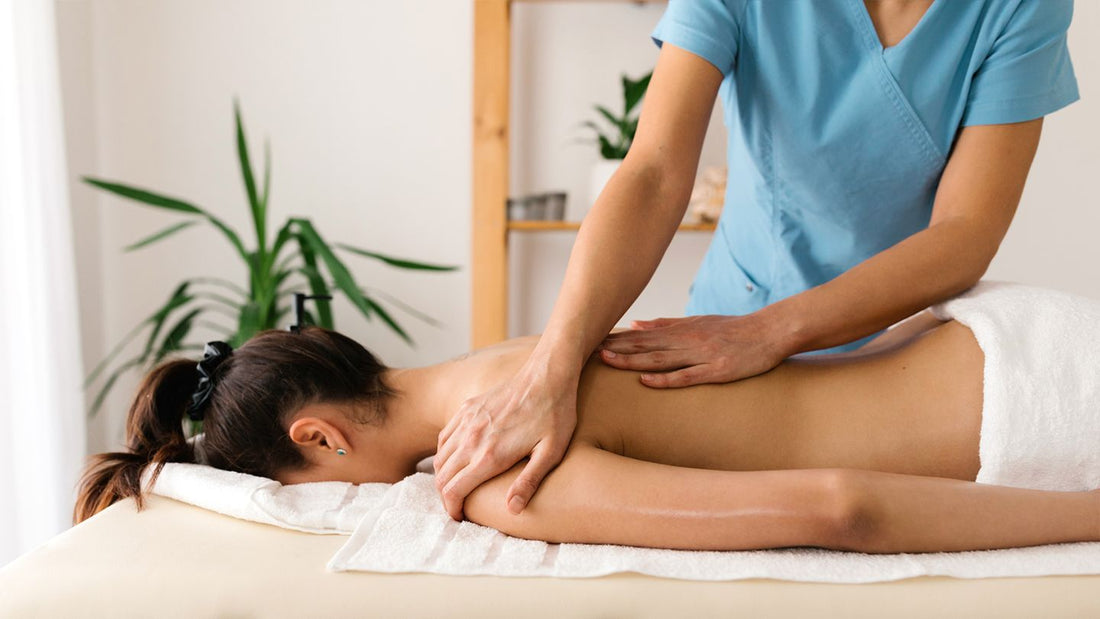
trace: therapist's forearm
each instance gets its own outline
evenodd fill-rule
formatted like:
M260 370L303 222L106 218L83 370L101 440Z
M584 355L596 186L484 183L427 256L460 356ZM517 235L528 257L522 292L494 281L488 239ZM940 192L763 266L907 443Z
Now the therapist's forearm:
M871 258L829 282L766 308L770 324L779 325L788 355L840 345L871 334L933 304L962 292L976 283L986 271L1013 219L1041 134L1042 118L1017 124L965 127L959 136L938 186L930 227Z
M845 344L883 329L931 305L961 293L976 283L983 276L1002 238L980 230L979 222L959 218L942 221L867 260L831 281L779 302L765 309L771 322L780 325L788 355Z
M628 157L603 191L582 225L570 257L561 291L535 353L562 367L577 371L650 280L682 219L689 196L690 184L673 182L669 171L640 159L635 161Z

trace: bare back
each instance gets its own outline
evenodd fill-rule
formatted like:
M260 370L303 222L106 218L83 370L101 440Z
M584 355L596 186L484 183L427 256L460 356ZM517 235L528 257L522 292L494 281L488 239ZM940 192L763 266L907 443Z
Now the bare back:
M968 328L949 321L897 347L874 353L791 359L763 375L728 384L661 390L643 387L636 373L610 368L594 357L584 368L578 394L578 424L572 444L590 444L630 458L677 466L721 470L759 470L825 468L849 468L973 480L979 468L978 441L981 420L983 355ZM469 382L471 393L508 379L531 352L534 338L508 341L456 362L464 366L456 371L478 378Z

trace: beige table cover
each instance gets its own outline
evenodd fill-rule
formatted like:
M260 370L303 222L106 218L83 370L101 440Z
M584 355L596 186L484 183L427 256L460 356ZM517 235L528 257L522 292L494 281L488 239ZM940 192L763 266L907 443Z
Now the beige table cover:
M347 537L305 534L239 520L154 495L139 515L132 500L117 504L0 570L0 617L649 617L824 617L1100 617L1100 576L969 580L922 578L889 583L842 585L757 580L726 582L692 582L628 575L589 579L455 577L421 574L328 573L323 566Z

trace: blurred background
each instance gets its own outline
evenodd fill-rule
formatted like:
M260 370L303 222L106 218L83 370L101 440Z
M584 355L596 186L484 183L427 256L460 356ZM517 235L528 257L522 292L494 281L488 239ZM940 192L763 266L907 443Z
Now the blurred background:
M0 411L0 432L20 435L19 415L51 416L50 405L86 410L94 392L85 392L81 406L79 382L127 332L153 312L184 278L211 274L245 283L245 267L230 247L208 226L196 226L132 253L122 248L182 218L109 195L80 181L86 174L148 188L200 205L244 233L251 225L235 144L233 102L238 99L257 170L267 139L273 156L269 210L276 225L291 216L309 217L325 237L383 253L461 267L455 272L402 271L361 257L344 258L360 283L385 292L439 321L437 326L394 310L415 344L410 345L379 320L368 321L342 296L334 302L335 325L396 366L431 363L467 351L470 342L471 296L472 111L473 0L59 0L48 2L11 1L13 42L40 51L39 85L57 104L57 152L35 154L66 182L50 198L68 229L50 238L63 245L52 286L63 288L53 328L36 314L4 314L6 326L34 339L47 329L66 351L60 401ZM510 196L562 190L568 194L567 219L578 219L588 202L590 173L600 154L581 122L596 119L592 104L621 107L620 75L640 76L652 69L658 51L648 37L665 5L621 2L518 2L513 9ZM1017 217L988 277L1032 283L1100 298L1099 202L1093 184L1100 167L1100 41L1100 2L1078 1L1069 42L1083 100L1047 118L1042 143ZM537 333L545 323L563 275L573 232L511 233L509 335ZM121 448L126 407L139 375L123 374L96 416L73 410L60 415L70 445L50 474L71 485L83 454ZM682 315L690 281L709 241L709 232L679 233L649 287L623 320ZM12 479L15 464L59 445L27 443L25 436L0 445L0 505L36 479ZM47 513L32 527L0 508L0 522L26 532L0 546L0 564L65 525L68 513ZM725 131L716 112L704 151L703 166L723 166ZM10 294L26 259L6 250L4 292ZM1 192L4 221L17 216L19 197ZM217 334L197 324L190 339L200 342ZM7 369L18 364L15 340L8 341ZM24 19L52 30L20 28Z

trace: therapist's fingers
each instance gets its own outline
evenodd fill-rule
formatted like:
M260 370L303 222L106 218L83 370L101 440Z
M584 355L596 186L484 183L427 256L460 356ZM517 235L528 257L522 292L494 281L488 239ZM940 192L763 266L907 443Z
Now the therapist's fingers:
M501 468L490 458L481 457L472 459L466 466L456 473L443 488L441 494L446 511L455 520L463 520L463 507L465 499L470 493L484 482L507 470L508 467Z
M438 436L437 447L442 448L443 444L447 442L462 422L465 417L465 410L468 404L464 402L462 406L458 412L450 418Z
M657 328L671 326L685 319L679 318L656 318L658 319L642 320L635 320L631 322L631 329L636 330L641 330Z
M436 481L437 489L441 489L444 482L442 472L445 467L447 462L451 460L461 441L453 440L449 440L444 442L437 448L437 452L433 458L433 465L436 475Z
M529 460L521 473L513 482L506 496L507 506L510 513L519 514L528 505L547 474L560 462L564 453L564 449L555 447L544 441L539 443L533 450Z
M437 450L433 460L433 465L437 474L437 487L440 480L438 474L446 462L462 442L461 440L455 440L455 433L461 425L464 418L463 411L465 409L460 409L460 411L451 417L451 418L440 433L437 440Z
M702 384L728 382L727 378L722 377L713 364L706 364L693 366L670 372L658 373L645 373L640 376L640 380L644 385L654 388L679 388Z
M598 348L602 351L606 350L618 354L632 354L671 348L680 348L678 338L666 328L637 331L628 331L612 334L606 337Z
M661 371L674 370L699 363L706 360L700 356L699 351L690 349L672 350L659 350L647 352L628 354L617 353L609 349L604 349L600 351L601 360L606 364L619 369L639 371Z
M462 452L459 448L461 442L457 440L444 445L444 449L447 453L432 462L435 468L435 484L438 491L442 494L443 489L453 478L459 471L466 467L471 458L470 452Z

